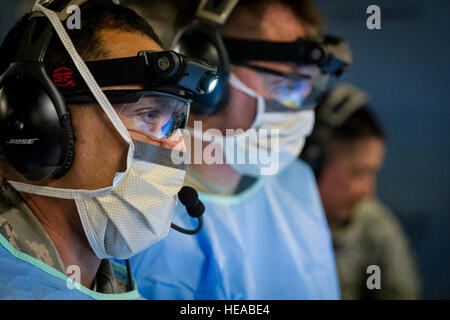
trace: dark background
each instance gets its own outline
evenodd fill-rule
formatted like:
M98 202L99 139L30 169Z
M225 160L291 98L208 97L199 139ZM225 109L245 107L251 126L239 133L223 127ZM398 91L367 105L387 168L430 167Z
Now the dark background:
M344 37L350 44L354 53L354 64L352 70L344 79L369 92L374 110L387 130L388 138L388 149L384 167L378 177L378 196L396 213L409 236L416 254L418 266L423 284L423 297L429 299L450 299L450 237L448 229L450 225L450 171L448 167L450 163L450 105L449 101L450 81L450 0L423 1L419 0L380 0L376 1L354 0L314 0L327 19L327 32ZM13 24L35 2L30 0L0 0L0 42ZM381 30L368 30L366 26L366 8L374 3L381 8Z

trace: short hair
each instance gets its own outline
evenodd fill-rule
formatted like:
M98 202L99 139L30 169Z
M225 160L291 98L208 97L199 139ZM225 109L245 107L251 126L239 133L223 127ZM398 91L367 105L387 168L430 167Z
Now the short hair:
M101 40L99 36L100 31L109 29L113 30L129 32L136 32L148 36L161 46L161 42L151 26L141 17L137 13L130 9L121 5L117 5L112 2L99 2L91 4L85 8L81 7L81 29L68 30L63 22L66 30L79 54L83 60L96 60L108 57L108 53L102 46ZM31 13L26 13L9 32L4 40L0 49L0 74L4 72L14 60L22 38L28 24ZM70 62L70 57L55 32L49 44L44 62L53 65L64 65Z
M369 105L364 105L352 114L340 125L332 129L324 142L324 159L325 163L334 158L337 149L343 146L352 146L357 142L373 138L377 138L385 142L386 140L386 135L379 121L371 111Z
M268 6L275 3L279 3L288 7L295 13L301 22L307 26L320 29L324 24L324 19L312 0L240 0L223 27L222 32L227 35L231 33L237 33L233 30L238 30L239 34L258 34L261 29L261 24L259 23L262 19ZM179 13L174 25L177 30L190 23L194 18L197 6L200 1L195 1L196 5L192 5L192 0L178 0L171 3L177 7ZM257 23L255 23L243 26L243 19L248 18Z
M224 27L224 33L227 34L233 33L232 36L239 30L255 34L258 34L261 30L261 24L257 23L247 26L244 31L242 27L242 20L246 17L256 22L261 22L264 15L268 7L273 4L281 4L291 9L303 25L313 28L322 29L324 25L324 19L322 15L315 5L312 0L240 0L238 4L230 16Z

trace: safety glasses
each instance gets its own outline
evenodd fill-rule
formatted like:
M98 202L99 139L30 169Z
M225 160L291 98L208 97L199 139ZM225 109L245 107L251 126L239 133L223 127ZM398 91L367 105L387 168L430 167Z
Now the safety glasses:
M176 133L178 129L185 129L190 105L190 100L166 92L158 91L124 90L105 90L104 93L117 112L125 126L128 130L148 135L154 138L159 139L169 138ZM92 94L86 93L66 97L66 104L78 104L97 103Z
M275 100L281 103L285 106L293 110L303 110L315 108L316 102L325 91L330 77L328 74L324 74L320 72L312 72L309 74L305 74L290 72L283 72L258 65L250 64L245 64L244 66L258 72L261 77L265 98Z

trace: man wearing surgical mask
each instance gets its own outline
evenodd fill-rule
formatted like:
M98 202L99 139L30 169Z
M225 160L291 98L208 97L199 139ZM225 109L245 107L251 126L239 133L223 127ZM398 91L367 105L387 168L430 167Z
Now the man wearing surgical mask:
M125 268L110 262L110 258L127 259L157 242L169 232L178 191L182 188L185 171L184 167L171 162L171 151L182 152L186 149L180 132L185 126L191 100L187 96L190 78L183 78L185 86L179 86L175 78L165 78L164 85L157 85L158 72L147 69L152 58L176 54L162 51L159 40L150 25L133 11L110 1L92 0L77 3L83 11L81 30L65 30L63 17L66 7L74 2L56 0L42 5L38 2L34 5L32 18L27 13L9 33L1 47L0 103L2 107L0 201L0 299L131 299L139 297L134 281ZM73 129L73 162L67 163L55 173L46 171L48 166L35 170L41 163L25 164L32 159L38 159L40 155L16 156L14 142L21 140L8 137L16 132L5 128L19 108L28 108L22 101L36 88L14 86L15 55L29 44L20 41L36 21L47 28L31 29L42 37L51 32L44 59L47 73L63 68L71 70L71 85L66 86L55 76L53 81L68 107ZM31 111L49 106L30 101L34 106ZM27 119L21 127L28 128ZM44 116L40 125L49 119Z
M204 228L196 237L188 237L171 232L167 238L131 260L133 273L140 283L141 292L145 297L155 299L339 299L339 291L329 229L323 212L313 174L308 166L296 160L306 137L313 128L315 97L331 72L317 63L301 63L293 57L301 51L292 50L298 41L320 39L321 17L311 1L258 0L254 1L239 1L222 28L221 33L232 64L228 75L229 95L222 108L210 113L193 110L188 124L191 136L191 153L196 153L195 146L203 143L203 154L215 144L223 153L224 163L191 163L188 167L185 183L201 191L200 198L205 204ZM263 172L271 168L262 163L235 163L231 151L243 153L246 159L267 152L274 160L275 170ZM250 135L251 129L268 132L271 144L244 142ZM169 20L156 18L156 11L142 5L129 5L149 19L150 23ZM190 44L199 51L208 52L193 31L188 41L175 47L183 51ZM184 8L178 0L175 5L181 17L187 16L196 7L189 0ZM191 226L192 222L183 218L180 206L173 219L180 225ZM225 136L227 129L241 129L241 133ZM210 9L215 4L209 3L204 7ZM168 26L162 23L161 30ZM205 13L202 18L212 16Z

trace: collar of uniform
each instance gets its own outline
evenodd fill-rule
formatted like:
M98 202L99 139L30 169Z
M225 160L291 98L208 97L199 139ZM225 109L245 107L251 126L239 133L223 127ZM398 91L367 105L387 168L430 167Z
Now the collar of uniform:
M29 207L25 203L17 191L4 179L0 177L0 232L10 243L14 248L40 260L58 270L65 273L64 265L54 245L45 230L34 215Z
M60 271L61 273L66 274L64 265L53 243L43 227L23 200L18 192L4 179L0 176L0 232L11 245L17 250L33 257ZM122 293L127 291L127 286L125 280L116 276L109 260L102 260L95 279L96 287L95 291L103 293Z
M189 166L187 166L184 184L190 186L191 186L201 193L217 195L228 196L234 194L239 184L228 185L222 186L224 185L219 185L206 179L194 170Z

